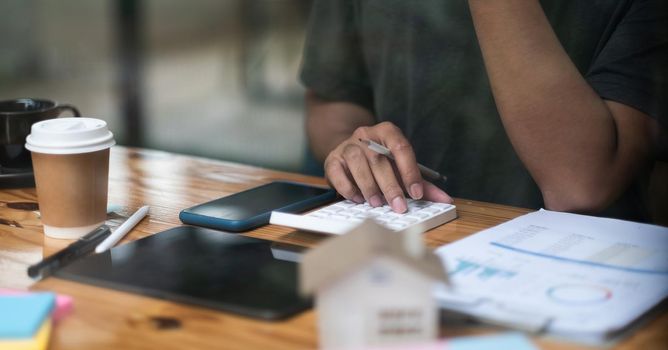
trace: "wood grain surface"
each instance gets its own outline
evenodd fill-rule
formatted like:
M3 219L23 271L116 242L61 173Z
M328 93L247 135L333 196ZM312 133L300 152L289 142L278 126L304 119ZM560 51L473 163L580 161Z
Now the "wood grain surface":
M50 349L309 349L317 347L316 315L313 309L281 322L265 322L216 311L53 278L34 283L26 275L26 267L67 246L71 241L46 238L42 233L34 189L2 189L0 193L0 287L53 291L74 297L74 312L54 327ZM107 224L114 228L145 203L151 206L150 214L120 244L135 240L180 225L177 213L184 208L272 181L282 179L322 185L325 181L319 178L158 151L113 147L111 155L109 193L109 202L117 208L108 217ZM471 234L529 212L529 210L462 199L456 199L459 218L425 234L425 240L431 248L460 239ZM668 349L668 314L665 307L651 315L626 337L613 345L613 349ZM328 237L321 235L297 231L283 227L268 225L245 235L311 247ZM442 337L504 331L500 328L472 324L468 321L445 317L442 323ZM534 337L535 345L545 349L581 349L586 347L565 341Z

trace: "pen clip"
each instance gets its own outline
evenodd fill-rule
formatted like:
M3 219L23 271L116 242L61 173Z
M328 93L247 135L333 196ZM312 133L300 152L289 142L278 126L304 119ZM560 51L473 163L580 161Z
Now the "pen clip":
M100 236L104 235L108 235L110 232L110 228L106 225L103 224L94 230L92 231L80 238L81 241L91 241L98 240Z

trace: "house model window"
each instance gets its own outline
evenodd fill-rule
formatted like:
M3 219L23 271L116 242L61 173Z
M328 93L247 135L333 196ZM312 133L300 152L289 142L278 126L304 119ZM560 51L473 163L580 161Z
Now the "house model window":
M318 320L320 347L325 348L354 348L428 342L436 338L438 333L438 307L433 296L434 283L447 281L444 263L423 245L421 230L398 232L390 231L372 220L368 220L344 235L331 239L307 253L302 260L300 278L302 292L315 295Z

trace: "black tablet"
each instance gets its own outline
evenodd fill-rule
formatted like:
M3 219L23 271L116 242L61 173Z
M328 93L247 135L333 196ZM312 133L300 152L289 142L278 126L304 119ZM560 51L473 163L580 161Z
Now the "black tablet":
M272 320L283 319L310 307L310 301L298 295L298 268L295 258L294 246L287 247L274 242L190 226L181 226L112 249L104 253L91 255L64 267L56 273L57 277L179 302L193 304L235 313L251 317Z

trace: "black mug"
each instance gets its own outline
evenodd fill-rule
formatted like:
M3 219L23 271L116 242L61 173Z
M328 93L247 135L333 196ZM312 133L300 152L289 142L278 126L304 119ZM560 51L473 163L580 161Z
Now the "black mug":
M76 107L66 104L59 104L53 101L44 99L21 98L17 99L0 101L0 170L6 173L27 171L32 167L30 153L25 147L26 137L30 134L32 124L44 120L56 118L65 111L70 111L76 117L80 117L80 114Z

